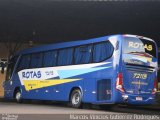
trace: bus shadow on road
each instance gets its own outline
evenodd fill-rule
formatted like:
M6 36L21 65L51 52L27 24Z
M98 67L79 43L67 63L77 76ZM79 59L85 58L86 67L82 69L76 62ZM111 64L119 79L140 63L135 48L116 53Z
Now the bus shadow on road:
M137 106L121 105L116 105L112 106L108 105L107 107L107 105L103 106L101 104L101 106L89 104L83 104L82 108L80 109L89 110L93 110L104 111L102 112L106 111L106 113L109 112L121 113L124 114L122 113L133 114L141 114L145 115L152 114L156 115L158 114L159 116L160 112L160 108L157 107L155 108L151 106ZM52 106L57 107L66 108L75 109L76 111L76 108L72 108L68 105L69 104L64 102L50 101L34 100L24 100L23 103L18 103L16 104L24 104L37 105L41 105L39 106L43 105L52 107ZM6 100L1 98L0 101L2 103L16 103L14 100L8 100L8 99Z
M160 114L159 110L160 112L160 108L154 108L151 106L137 106L123 105L117 105L110 107L109 105L108 109L106 105L106 108L98 108L98 107L94 109L110 112L124 113L131 114L138 114L149 115L149 114L153 115L154 114L159 115Z
M145 115L152 114L150 115L155 114L153 115L157 114L155 115L159 114L158 115L160 114L159 110L160 112L160 107L156 107L156 108L153 106L135 106L131 105L133 106L129 105L111 105L113 106L109 105L102 106L87 104L85 104L83 108L86 109L98 110L102 111L111 112L120 113L135 114L141 114Z

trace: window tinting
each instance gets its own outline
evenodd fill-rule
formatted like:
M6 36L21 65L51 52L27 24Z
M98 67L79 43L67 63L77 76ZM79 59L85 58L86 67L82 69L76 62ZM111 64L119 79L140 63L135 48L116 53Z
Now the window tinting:
M57 51L48 51L44 53L44 58L43 62L44 66L43 64L44 67L49 67L56 66L56 65Z
M75 48L74 56L75 64L86 64L91 62L91 58L92 54L91 55L92 45L84 45L86 46L82 46Z
M69 48L65 49L59 50L58 55L58 60L57 63L58 61L58 66L69 65L73 63L73 48Z
M108 41L106 42L104 42L92 44L81 46L70 48L62 49L58 50L48 51L41 53L34 53L30 55L23 55L18 66L18 71L23 69L34 68L46 67L59 66L71 65L78 64L86 64L90 63L99 62L103 61L110 57L113 53L114 49L112 44Z
M31 55L31 59L30 68L37 68L42 67L42 53L36 53Z
M101 43L95 44L93 48L93 62L100 62L105 60L111 56L114 50L114 49L113 45L109 42L103 42Z
M30 60L30 55L23 55L20 60L18 67L18 69L16 70L20 71L20 70L29 68Z

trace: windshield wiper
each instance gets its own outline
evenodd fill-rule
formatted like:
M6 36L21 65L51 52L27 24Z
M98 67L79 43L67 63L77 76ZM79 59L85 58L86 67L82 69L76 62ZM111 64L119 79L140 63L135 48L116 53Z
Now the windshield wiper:
M136 52L129 52L126 54L131 54L143 56L148 57L153 57L153 56L145 52L140 52L134 51Z

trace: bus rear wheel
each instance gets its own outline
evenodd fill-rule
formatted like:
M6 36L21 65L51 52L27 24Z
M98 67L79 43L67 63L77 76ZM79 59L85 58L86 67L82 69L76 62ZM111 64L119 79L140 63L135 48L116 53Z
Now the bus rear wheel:
M22 103L22 94L20 90L17 90L15 94L15 99L17 103Z
M82 94L80 90L78 89L76 89L72 91L70 99L70 105L74 108L81 108L82 106Z

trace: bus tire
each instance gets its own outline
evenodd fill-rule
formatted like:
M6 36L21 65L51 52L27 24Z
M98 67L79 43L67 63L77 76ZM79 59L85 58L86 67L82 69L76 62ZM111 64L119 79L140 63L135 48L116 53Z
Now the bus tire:
M82 94L80 90L81 89L76 89L72 91L70 99L70 103L71 107L76 108L81 108L82 106Z
M22 103L22 94L20 90L17 90L15 94L15 99L17 103Z

